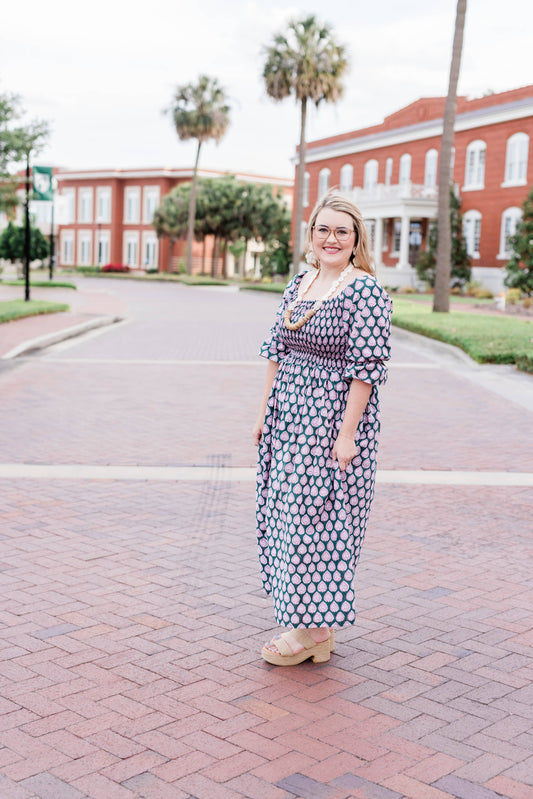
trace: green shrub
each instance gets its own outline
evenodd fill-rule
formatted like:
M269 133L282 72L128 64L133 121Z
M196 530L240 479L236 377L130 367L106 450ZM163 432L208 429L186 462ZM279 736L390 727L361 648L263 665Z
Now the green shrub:
M505 297L506 303L510 305L514 305L518 304L521 298L522 293L521 289L517 288L511 288L507 290Z

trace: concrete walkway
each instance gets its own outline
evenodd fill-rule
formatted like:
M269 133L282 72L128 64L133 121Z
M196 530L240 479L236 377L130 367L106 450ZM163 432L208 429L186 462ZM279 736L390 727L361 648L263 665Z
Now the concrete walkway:
M455 352L395 331L389 383L382 392L383 416L379 482L357 578L358 619L354 628L340 631L330 663L285 669L264 664L258 652L274 628L270 603L261 593L255 547L253 473L255 454L249 437L265 369L255 354L279 300L269 295L83 279L80 292L111 292L105 302L125 321L27 356L0 360L0 418L2 423L0 537L0 798L5 799L393 799L529 799L533 794L533 655L532 532L531 379L506 367L477 367Z

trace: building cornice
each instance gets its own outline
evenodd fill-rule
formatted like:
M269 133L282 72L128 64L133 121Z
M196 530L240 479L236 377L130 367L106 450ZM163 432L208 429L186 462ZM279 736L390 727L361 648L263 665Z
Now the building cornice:
M102 180L177 179L192 179L193 173L192 168L175 169L169 168L143 169L122 169L74 171L59 172L56 176L59 182L89 181ZM293 179L266 176L235 172L223 172L201 169L197 172L199 177L214 178L231 175L240 181L274 185L281 187L292 188L294 183Z
M329 143L313 147L312 143L307 144L306 163L338 157L414 141L442 136L443 119L440 118L400 128L384 130L365 135L358 136L342 141ZM459 132L478 128L533 116L533 96L497 106L469 111L456 116L455 132ZM292 160L296 164L298 160L297 154Z

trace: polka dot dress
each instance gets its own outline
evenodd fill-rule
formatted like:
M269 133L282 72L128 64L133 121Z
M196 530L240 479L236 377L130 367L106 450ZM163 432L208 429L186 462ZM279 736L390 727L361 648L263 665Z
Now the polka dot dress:
M296 297L303 274L298 275L288 284L273 327L259 354L280 363L269 399L259 454L257 482L257 527L263 587L273 598L277 623L285 627L303 628L316 626L343 627L355 621L354 596L354 577L374 491L379 420L378 385L386 381L392 301L370 274L358 278L336 296L324 302L319 311L299 330L289 331L282 321L287 304ZM374 386L356 434L358 454L343 473L332 460L331 452L343 419L350 383L355 378ZM290 321L295 322L311 307L313 301L303 300L292 312Z

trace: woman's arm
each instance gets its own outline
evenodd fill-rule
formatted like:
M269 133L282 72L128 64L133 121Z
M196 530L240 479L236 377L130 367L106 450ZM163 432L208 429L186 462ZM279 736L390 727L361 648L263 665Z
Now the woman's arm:
M268 359L267 371L263 396L260 407L257 419L252 430L252 435L255 446L258 446L261 440L264 423L265 415L269 397L276 374L279 367L279 363Z
M372 385L354 378L351 382L344 415L340 430L332 451L332 460L337 460L340 470L344 471L348 465L357 454L357 448L354 440L361 418L366 407L372 390Z

